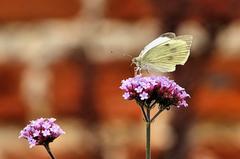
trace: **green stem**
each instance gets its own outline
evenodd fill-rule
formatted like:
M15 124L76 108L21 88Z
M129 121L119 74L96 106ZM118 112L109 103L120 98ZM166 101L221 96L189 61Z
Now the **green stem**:
M55 158L50 149L49 144L50 143L46 143L45 145L44 143L44 146L46 149L51 158L51 159L55 159Z
M150 119L151 122L155 120L155 118L165 109L159 109L157 113L153 116L151 120Z
M151 159L151 148L150 144L151 138L150 139L151 131L151 123L150 118L151 120L150 113L150 109L147 109L147 113L146 114L148 118L148 120L146 122L146 159Z
M151 122L146 122L146 159L151 159L151 153L150 140L151 126Z
M147 120L148 122L148 118L145 112L144 107L145 106L140 106L144 116L146 122Z

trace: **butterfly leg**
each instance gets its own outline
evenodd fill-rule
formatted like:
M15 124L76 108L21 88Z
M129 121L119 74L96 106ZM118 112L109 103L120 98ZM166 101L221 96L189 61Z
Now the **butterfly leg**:
M135 76L140 75L141 75L141 68L139 67L135 67L134 70Z

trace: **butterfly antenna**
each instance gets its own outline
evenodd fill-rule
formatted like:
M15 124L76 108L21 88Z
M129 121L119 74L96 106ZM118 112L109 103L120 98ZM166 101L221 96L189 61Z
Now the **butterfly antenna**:
M131 58L132 58L134 57L128 54L123 54L123 56L127 56Z
M124 54L126 53L122 54L122 56L127 56L131 58L133 58L133 56L128 54ZM117 54L112 51L112 50L108 53L113 54Z

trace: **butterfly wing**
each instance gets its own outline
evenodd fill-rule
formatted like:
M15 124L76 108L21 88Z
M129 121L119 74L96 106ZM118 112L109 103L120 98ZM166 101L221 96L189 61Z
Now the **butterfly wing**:
M141 57L142 56L150 50L158 45L162 44L176 37L175 33L170 32L166 32L168 33L165 33L161 35L156 39L154 40L144 47L144 48L141 52L139 56Z
M175 70L176 65L184 65L188 58L190 53L190 49L192 41L192 36L188 35L184 35L182 36L178 36L161 43L149 49L142 55L141 60L142 65L145 69L150 70L154 70L158 72L171 72Z
M162 37L168 37L168 38L172 39L176 37L175 33L171 32L166 32L168 33L165 33L159 36Z

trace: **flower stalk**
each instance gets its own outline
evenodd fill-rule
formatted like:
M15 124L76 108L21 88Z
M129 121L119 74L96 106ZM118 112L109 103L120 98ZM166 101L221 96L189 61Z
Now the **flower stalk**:
M146 159L151 159L151 124L164 109L164 108L159 109L157 113L152 117L151 116L151 107L148 107L144 109L144 107L141 107L141 109L143 112L144 117L146 125Z
M150 139L151 133L151 122L146 122L146 159L151 159L151 142L150 144L151 141L151 137Z
M151 126L150 113L150 109L147 109L147 113L148 121L146 121L146 159L151 159L151 137L150 139L151 133Z
M45 143L47 144L43 144L49 155L50 155L51 159L56 159L52 153L50 147L49 148L49 143Z
M138 74L137 76L123 80L120 89L124 90L123 98L127 100L135 100L140 107L143 114L146 125L146 159L151 159L151 123L159 116L162 111L171 109L169 107L175 106L179 108L188 106L186 99L190 97L190 95L186 93L185 89L181 87L176 83L172 80L170 80L166 77L162 76L156 76L144 77ZM151 118L151 110L156 106L158 106L158 110Z
M54 118L38 118L40 119L33 120L22 130L20 132L19 138L22 138L27 139L30 145L29 147L31 148L38 145L43 145L47 151L51 158L51 159L55 159L55 158L50 149L49 144L51 142L52 142L61 135L66 133L60 128L60 126L54 122L57 120Z

